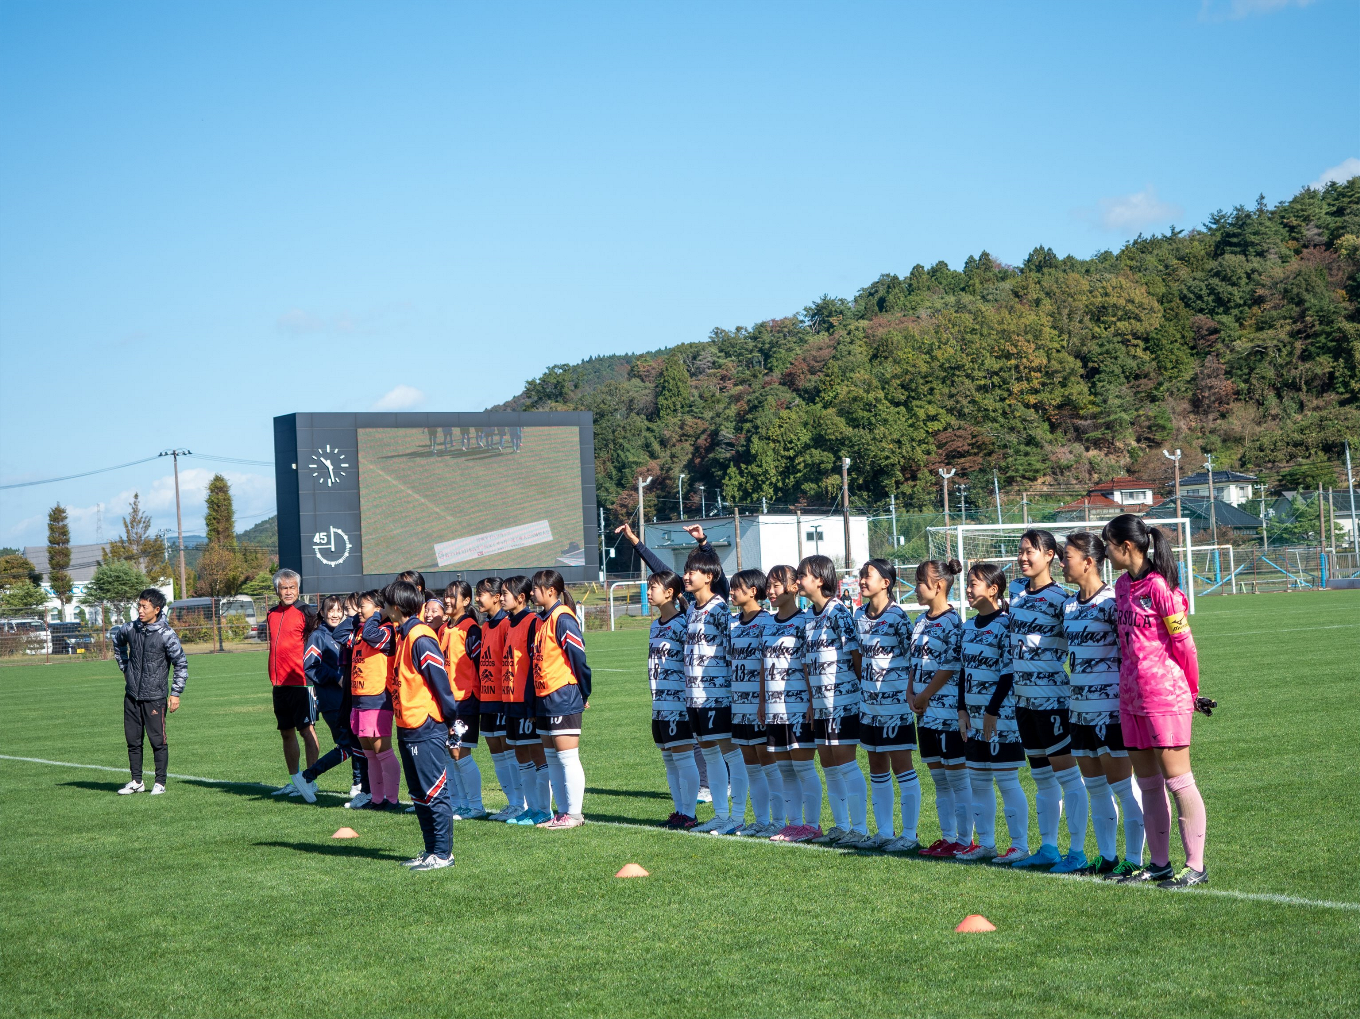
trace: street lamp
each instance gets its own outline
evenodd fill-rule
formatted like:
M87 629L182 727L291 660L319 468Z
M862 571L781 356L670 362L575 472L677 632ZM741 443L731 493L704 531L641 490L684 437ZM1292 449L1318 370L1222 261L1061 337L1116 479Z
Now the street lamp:
M937 472L943 480L942 482L944 502L945 527L950 526L949 513L948 486L948 480L956 474L956 469L951 469L947 472L942 468L937 470Z
M683 498L684 494L684 481L687 475L683 472L678 475L679 512L679 518L682 522L685 519L684 512Z
M190 597L187 591L187 577L184 548L181 504L177 460L180 455L191 455L191 451L177 448L160 452L159 457L168 455L172 456L174 467L178 540L178 554L180 581L180 598Z

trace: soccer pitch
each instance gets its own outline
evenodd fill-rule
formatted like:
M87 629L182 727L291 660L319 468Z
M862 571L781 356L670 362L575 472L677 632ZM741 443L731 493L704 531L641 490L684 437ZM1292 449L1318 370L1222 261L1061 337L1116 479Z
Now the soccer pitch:
M0 808L6 863L0 883L0 1012L6 1015L645 1015L649 1016L1354 1015L1360 1007L1360 890L1354 859L1360 833L1355 701L1360 674L1360 591L1202 599L1194 622L1205 692L1220 702L1213 718L1195 718L1194 770L1208 806L1210 887L1179 893L968 865L668 832L656 827L672 810L659 757L650 742L644 631L586 635L596 686L582 741L588 826L560 834L483 822L455 823L456 869L413 875L396 864L421 849L414 816L346 812L335 795L313 805L267 796L284 777L262 655L192 656L185 702L170 724L171 772L217 781L172 780L166 797L112 795L126 779L119 676L112 662L0 668L7 722L0 763ZM968 913L987 915L996 933L959 935L952 929ZM923 782L922 843L937 837L930 781ZM612 874L630 860L652 872L647 879L617 880ZM348 789L347 767L321 778L322 789ZM111 768L105 771L18 760L15 756ZM353 842L329 838L343 824L359 830ZM477 751L487 785L496 790L484 747Z

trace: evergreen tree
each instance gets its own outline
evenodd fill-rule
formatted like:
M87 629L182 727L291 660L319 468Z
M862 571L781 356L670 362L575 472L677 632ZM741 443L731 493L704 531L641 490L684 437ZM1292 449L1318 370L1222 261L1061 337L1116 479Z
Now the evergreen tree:
M233 503L229 483L223 475L217 473L209 483L207 491L207 503L205 519L208 546L219 545L235 546L236 542Z
M109 542L101 557L102 562L127 561L143 573L153 584L161 585L170 579L171 571L167 559L164 538L151 532L151 516L143 511L140 506L139 493L134 492L128 515L122 518L123 536Z
M656 397L658 419L664 421L680 415L687 408L690 398L690 377L681 359L673 355L665 359L657 384Z
M67 571L71 563L70 534L67 511L59 502L49 511L47 548L48 554L48 585L62 606L70 603L73 586L71 578Z

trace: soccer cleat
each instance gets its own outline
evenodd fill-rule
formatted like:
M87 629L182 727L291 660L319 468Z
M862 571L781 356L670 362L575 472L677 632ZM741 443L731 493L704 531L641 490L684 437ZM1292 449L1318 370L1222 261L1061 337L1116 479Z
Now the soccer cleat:
M689 815L680 814L676 826L676 830L686 831L690 831L698 825L697 818Z
M566 813L561 813L545 824L541 826L548 830L564 830L582 826L586 823L584 818L579 816L574 817Z
M1083 871L1088 867L1089 863L1083 851L1075 850L1068 853L1055 865L1050 868L1050 873L1073 873Z
M416 866L424 861L428 854L422 852L415 857L407 861L403 861L401 865L409 868Z
M885 847L883 851L887 853L898 854L908 854L920 852L921 846L917 839L904 835L896 838Z
M504 816L499 819L505 823L513 823L515 819L526 813L527 808L521 805L516 805L512 806L507 806L503 812Z
M859 832L852 829L851 831L837 840L834 844L840 848L855 849L862 848L864 843L872 837L866 832Z
M164 784L158 782L153 785L149 795L160 795L166 793L166 788Z
M132 780L116 791L120 795L126 795L138 793L145 791L145 787L143 782L138 780Z
M1003 853L997 856L989 862L997 865L1004 866L1013 866L1029 858L1030 854L1027 849L1016 846L1012 846Z
M347 809L364 809L371 801L371 795L361 791L343 805Z
M1039 851L1012 865L1019 867L1041 867L1050 868L1061 861L1062 857L1055 845L1041 844Z
M547 819L537 823L534 827L547 827L557 820L561 817L566 816L561 812L555 812Z
M1174 878L1158 881L1158 887L1169 889L1180 889L1208 883L1207 867L1203 870L1195 870L1187 866L1180 871Z
M479 820L488 818L490 816L485 809L473 806L468 808L466 812L462 813L461 819L466 820Z
M543 822L551 819L552 815L542 811L527 810L507 823L522 826L536 826Z
M818 826L810 825L804 825L787 841L799 843L803 842L812 843L823 835L822 829Z
M706 787L701 786L697 794L697 801L703 803L712 803L712 792Z
M1175 873L1169 864L1159 867L1149 864L1148 866L1142 867L1118 879L1116 883L1125 884L1132 884L1152 882L1159 883L1173 878Z
M662 826L668 829L673 829L680 815L678 811L672 811L672 812L665 821Z
M713 832L722 826L728 823L728 819L714 817L708 821L698 825L691 830L697 834L705 834Z
M1118 881L1134 873L1141 869L1139 863L1126 859L1117 863L1111 871L1103 875L1105 880Z
M894 835L881 832L862 838L855 848L868 851L884 851L892 842L896 841Z
M790 841L792 836L803 826L800 825L788 824L781 828L776 832L770 836L770 841L781 842L785 842Z
M428 854L419 862L410 867L411 872L424 872L454 866L454 859L452 855L443 857L432 854Z
M970 841L968 844L956 843L956 847L955 851L950 858L957 860L963 854L971 852L979 847L979 844Z
M760 836L765 830L767 826L757 820L741 826L732 833L737 836L746 837Z
M1081 872L1085 875L1099 877L1106 877L1114 872L1119 861L1115 859L1109 859L1098 856L1095 861Z
M271 796L286 796L296 795L297 791L291 780L288 783L271 792Z
M984 862L997 859L998 853L994 846L974 845L955 855L955 859L961 862Z
M820 832L817 836L808 839L812 844L823 845L832 845L851 833L847 830L833 825L834 826L824 832Z
M957 844L950 840L944 838L940 838L926 848L921 850L919 855L931 858L940 858L953 856L957 849Z
M412 804L404 809L404 813L416 813L416 808L414 804ZM401 809L399 803L392 803L388 808L389 810L400 811Z
M308 781L303 776L301 771L293 776L293 786L307 803L316 803L316 784Z
M731 835L736 835L743 826L741 822L735 819L730 819L712 831L711 834L722 836Z

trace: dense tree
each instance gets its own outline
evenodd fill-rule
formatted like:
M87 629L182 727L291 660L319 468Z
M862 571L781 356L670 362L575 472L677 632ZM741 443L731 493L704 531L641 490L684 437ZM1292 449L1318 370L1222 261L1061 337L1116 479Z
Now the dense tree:
M67 511L59 502L49 511L47 544L48 560L48 586L63 607L71 601L73 586L68 570L71 562L70 533Z
M216 474L210 481L207 489L205 523L207 545L221 544L234 546L236 542L233 501L228 480L222 474Z
M86 586L81 599L84 605L100 605L106 621L131 619L133 613L132 608L140 592L148 586L148 578L130 562L119 560L101 562Z
M103 562L121 560L129 562L142 572L154 584L158 585L170 581L171 571L167 558L164 538L151 532L151 517L140 508L139 493L134 492L128 515L122 518L123 536L109 542L101 557Z

